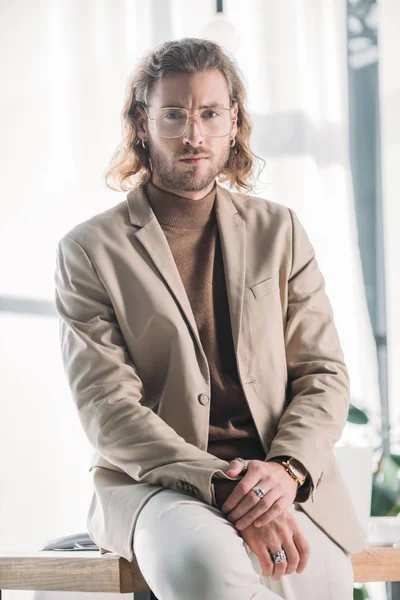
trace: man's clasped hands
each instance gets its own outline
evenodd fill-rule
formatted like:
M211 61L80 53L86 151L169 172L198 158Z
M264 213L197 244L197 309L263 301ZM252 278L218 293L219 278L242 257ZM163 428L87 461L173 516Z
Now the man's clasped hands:
M247 469L244 475L224 502L221 508L230 522L234 524L249 547L257 556L261 564L264 576L271 576L274 580L294 572L301 573L306 567L310 552L309 544L301 531L295 518L287 508L293 503L297 493L298 483L289 475L281 464L274 462L265 462L257 460L249 460ZM236 477L242 472L243 466L242 462L235 459L230 462L230 466L226 474L232 477ZM278 564L274 564L270 554L274 554L284 549L287 559ZM263 488L267 492L263 498L259 498L253 490L255 486Z

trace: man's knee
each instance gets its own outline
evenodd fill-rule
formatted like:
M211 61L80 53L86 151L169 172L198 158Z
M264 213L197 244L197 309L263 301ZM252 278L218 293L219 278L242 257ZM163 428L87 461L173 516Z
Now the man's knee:
M241 555L229 548L229 545L215 545L215 540L211 534L207 544L203 541L199 544L197 539L189 540L183 543L179 553L164 563L163 568L162 580L167 583L169 591L165 598L200 600L247 600L258 598L265 600L271 597L266 587L261 583L260 578L254 568L246 551Z
M242 538L235 528L219 513L190 500L163 502L155 496L152 507L153 511L148 511L145 519L139 522L135 537L136 541L135 548L139 565L157 597L157 586L161 598L213 600L217 599L242 600L256 598L257 590L266 591L260 583L260 579L253 567Z
M224 591L226 587L225 579L227 575L226 571L231 565L229 558L220 555L216 557L212 551L212 538L210 538L209 543L198 545L195 540L187 540L181 547L178 552L164 564L163 580L168 581L171 588L171 597L182 598L189 598L193 600L214 600L218 598L225 598Z

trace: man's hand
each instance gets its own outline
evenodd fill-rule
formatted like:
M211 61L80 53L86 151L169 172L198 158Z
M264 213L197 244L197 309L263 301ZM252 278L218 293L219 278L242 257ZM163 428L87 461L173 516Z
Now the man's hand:
M292 504L297 494L298 484L286 471L280 463L249 460L247 472L237 484L232 492L225 501L221 509L226 515L228 520L234 523L240 531L252 524L264 526L273 520ZM234 477L239 475L243 467L240 461L232 460L227 475ZM266 495L261 500L253 490L257 485L266 491Z
M276 580L283 576L294 572L301 573L305 569L309 559L310 553L310 547L295 518L286 508L275 519L264 526L257 528L251 525L239 533L250 548L257 556L260 562L263 574L269 576ZM273 554L283 549L288 559L283 562L275 565L269 553Z

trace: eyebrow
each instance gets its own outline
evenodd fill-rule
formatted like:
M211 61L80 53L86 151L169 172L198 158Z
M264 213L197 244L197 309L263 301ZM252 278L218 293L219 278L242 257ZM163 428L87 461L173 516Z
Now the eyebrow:
M215 102L214 103L202 105L203 106L198 107L199 109L206 108L215 108L213 107L225 108L223 104ZM182 105L178 104L173 104L175 105L164 105L160 108L187 108Z

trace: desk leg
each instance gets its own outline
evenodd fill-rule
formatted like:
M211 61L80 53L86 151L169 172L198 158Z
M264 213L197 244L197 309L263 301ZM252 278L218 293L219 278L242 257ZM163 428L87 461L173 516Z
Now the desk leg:
M388 600L400 600L400 582L387 582L386 585Z

